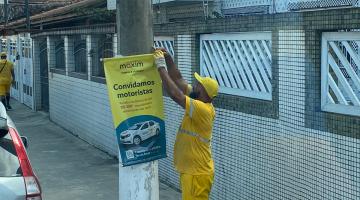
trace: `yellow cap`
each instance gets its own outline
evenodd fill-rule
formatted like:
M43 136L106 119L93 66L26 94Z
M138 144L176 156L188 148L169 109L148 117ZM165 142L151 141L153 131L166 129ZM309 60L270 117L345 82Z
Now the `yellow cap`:
M216 80L213 79L209 77L202 77L197 73L195 71L194 75L196 79L205 89L209 97L212 98L216 97L218 93L219 86Z
M7 56L6 52L1 52L0 55L0 57Z

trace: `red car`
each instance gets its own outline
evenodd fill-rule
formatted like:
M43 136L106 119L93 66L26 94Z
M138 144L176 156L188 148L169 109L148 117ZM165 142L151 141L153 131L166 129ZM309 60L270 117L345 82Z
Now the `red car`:
M21 137L18 133L10 118L7 115L4 107L0 102L0 200L42 200L42 195L41 188L37 177L33 171L26 150L27 145L27 141L26 137Z

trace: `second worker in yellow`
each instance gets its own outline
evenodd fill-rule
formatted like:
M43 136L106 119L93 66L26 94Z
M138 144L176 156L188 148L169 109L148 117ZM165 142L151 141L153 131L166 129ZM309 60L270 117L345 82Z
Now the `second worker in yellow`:
M12 108L10 105L10 92L11 86L15 79L14 70L14 65L11 61L7 60L7 55L5 52L1 52L0 55L0 95L1 101L4 105L7 110L11 110Z

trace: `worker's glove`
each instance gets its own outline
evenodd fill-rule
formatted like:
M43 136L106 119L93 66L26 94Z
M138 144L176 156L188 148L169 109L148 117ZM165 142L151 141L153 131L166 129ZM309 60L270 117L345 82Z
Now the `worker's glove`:
M165 59L164 54L161 50L156 50L154 53L154 57L156 66L158 69L163 68L167 69L166 63Z

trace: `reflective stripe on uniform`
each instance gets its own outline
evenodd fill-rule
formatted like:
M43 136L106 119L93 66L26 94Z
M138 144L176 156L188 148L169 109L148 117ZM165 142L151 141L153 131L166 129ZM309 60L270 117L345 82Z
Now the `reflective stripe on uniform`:
M190 100L190 105L189 114L190 118L192 118L194 109L193 103L193 99L191 97Z
M179 129L178 133L186 134L191 136L196 137L201 141L205 143L210 143L210 140L205 138L194 132L188 131L183 129Z

